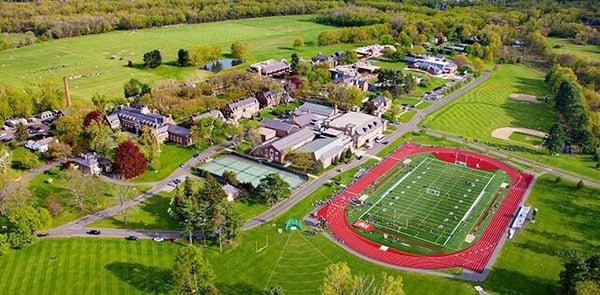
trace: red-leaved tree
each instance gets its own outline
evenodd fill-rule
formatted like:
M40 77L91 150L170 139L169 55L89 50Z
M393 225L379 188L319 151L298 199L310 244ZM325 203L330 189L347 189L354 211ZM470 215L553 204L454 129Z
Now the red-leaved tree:
M133 141L129 140L121 143L118 147L116 151L114 159L115 171L118 175L127 179L133 178L142 174L146 171L147 167L147 163L144 156L137 145Z
M90 126L93 121L95 121L99 123L104 123L104 116L100 111L96 110L92 111L85 116L83 124L84 129L86 129Z

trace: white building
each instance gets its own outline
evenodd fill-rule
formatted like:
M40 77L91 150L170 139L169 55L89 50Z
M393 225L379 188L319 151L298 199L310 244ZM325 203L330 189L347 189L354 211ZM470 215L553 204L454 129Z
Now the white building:
M57 140L53 137L48 137L36 141L32 140L28 140L25 145L25 147L33 151L37 151L43 153L47 151L48 151L49 144L56 141Z

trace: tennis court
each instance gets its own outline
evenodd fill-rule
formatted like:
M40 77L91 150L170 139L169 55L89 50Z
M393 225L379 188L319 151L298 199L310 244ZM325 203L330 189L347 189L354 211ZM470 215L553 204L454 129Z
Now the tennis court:
M409 161L384 175L380 184L375 183L367 196L366 202L362 205L349 207L348 214L352 223L356 220L362 220L375 226L378 231L407 238L410 240L435 246L441 248L454 248L458 245L462 244L476 222L500 188L501 184L508 181L506 175L499 171L485 171L441 161L430 155L415 156Z
M199 168L217 175L221 175L225 171L232 171L236 173L237 177L240 182L249 182L256 186L259 184L261 179L268 174L273 173L279 174L283 180L290 184L290 188L294 191L307 181L300 176L290 172L270 166L259 163L255 161L234 155L224 155L200 166Z

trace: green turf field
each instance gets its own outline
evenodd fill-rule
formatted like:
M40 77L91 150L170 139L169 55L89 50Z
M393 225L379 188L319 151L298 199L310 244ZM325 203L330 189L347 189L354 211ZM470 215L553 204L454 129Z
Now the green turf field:
M229 52L231 43L238 40L248 42L252 61L273 58L288 58L295 51L292 47L293 40L298 36L304 37L306 46L297 53L307 59L317 52L332 53L338 50L351 48L355 45L341 44L329 46L315 46L314 41L321 31L335 28L313 22L313 15L260 18L188 25L188 24L132 31L117 31L101 34L42 42L22 48L7 50L0 53L1 82L19 86L27 86L41 79L50 78L74 77L70 82L73 96L79 98L88 98L97 93L121 97L123 92L122 85L129 79L134 77L144 82L151 83L168 79L183 79L207 76L207 72L200 72L194 67L182 68L171 65L164 65L152 70L126 67L129 59L135 64L141 64L144 53L151 50L158 49L165 53L165 62L176 61L178 48L191 48L202 43L206 43L221 46L225 53Z
M363 205L351 205L347 211L348 223L354 223L357 219L373 225L377 229L369 234L356 229L359 233L393 247L419 253L425 251L453 252L469 245L465 240L468 234L476 236L481 228L473 229L488 208L487 220L493 213L491 204L501 202L506 191L500 189L501 183L511 183L502 171L488 172L441 161L430 155L420 155L409 158L412 163L400 166L384 175L371 191L366 193L368 197ZM389 234L389 240L381 237L385 234Z
M573 40L565 38L556 38L550 37L547 38L551 51L555 53L562 54L573 54L579 56L590 58L591 60L596 62L600 61L600 46L592 45L580 45L576 44ZM555 45L563 45L559 48L554 48Z

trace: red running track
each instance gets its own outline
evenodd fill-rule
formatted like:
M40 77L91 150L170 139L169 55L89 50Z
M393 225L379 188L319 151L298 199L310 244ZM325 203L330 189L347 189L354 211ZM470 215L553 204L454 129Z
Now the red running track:
M335 197L332 201L317 212L318 217L324 219L332 234L336 239L358 253L388 264L412 268L431 269L462 267L478 272L482 272L511 221L533 177L532 175L521 173L505 163L493 158L468 151L438 147L423 147L412 143L408 143L398 149L390 156L385 159ZM459 161L464 162L470 167L483 170L490 170L501 169L512 179L512 185L503 201L480 238L471 246L458 252L432 255L407 253L390 247L387 251L380 250L380 245L361 236L351 228L346 219L345 210L352 199L364 191L385 173L408 156L423 153L431 153L439 159L444 161L451 162Z

